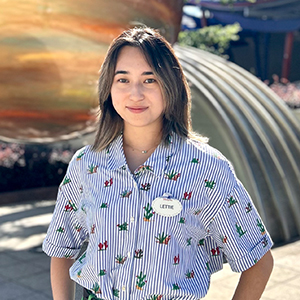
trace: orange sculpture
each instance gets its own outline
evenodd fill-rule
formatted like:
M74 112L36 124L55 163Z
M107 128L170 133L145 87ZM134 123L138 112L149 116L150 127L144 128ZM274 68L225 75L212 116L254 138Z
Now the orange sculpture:
M1 28L0 35L0 140L7 141L38 142L49 142L72 138L93 130L97 114L97 85L98 71L109 44L113 38L125 29L136 25L143 24L159 29L171 43L175 41L180 28L183 0L116 0L112 1L98 0L54 0L50 1L40 0L15 0L1 2L0 19Z

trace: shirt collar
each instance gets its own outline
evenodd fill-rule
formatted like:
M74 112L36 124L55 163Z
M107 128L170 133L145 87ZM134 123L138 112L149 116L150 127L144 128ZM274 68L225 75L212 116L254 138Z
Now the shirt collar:
M119 169L120 168L124 168L125 165L126 167L126 159L123 150L123 137L121 133L107 148L108 162L108 169L113 170Z
M158 146L152 154L145 162L145 163L136 170L135 171L134 175L140 175L143 171L149 172L153 172L157 176L162 175L171 157L175 155L178 152L182 145L182 140L176 133L172 133L169 138L169 146L166 146L162 143ZM113 170L126 168L126 160L123 149L123 136L119 135L109 146L107 149L108 161L108 169Z

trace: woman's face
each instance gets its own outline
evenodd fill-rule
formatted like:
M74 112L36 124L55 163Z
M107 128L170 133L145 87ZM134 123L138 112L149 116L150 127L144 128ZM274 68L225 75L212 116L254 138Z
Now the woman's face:
M139 127L145 130L160 131L162 126L162 120L165 107L165 103L161 89L156 77L141 51L138 48L130 46L124 46L121 50L118 57L115 72L113 83L111 89L112 104L117 112L124 121L124 131L134 127Z

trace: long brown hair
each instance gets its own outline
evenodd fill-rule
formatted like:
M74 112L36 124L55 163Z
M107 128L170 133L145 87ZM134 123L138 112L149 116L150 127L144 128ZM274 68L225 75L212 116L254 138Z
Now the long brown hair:
M112 104L111 91L118 55L122 47L127 46L137 47L144 55L155 76L156 76L160 85L166 106L163 117L162 140L168 146L169 135L173 132L184 138L197 136L192 132L190 111L191 107L191 101L190 90L181 66L170 44L156 30L146 27L132 29L125 31L113 40L109 48L105 59L100 70L99 87L99 95L100 115L97 133L93 147L93 150L99 151L107 147L121 132L123 128L123 121L114 108Z

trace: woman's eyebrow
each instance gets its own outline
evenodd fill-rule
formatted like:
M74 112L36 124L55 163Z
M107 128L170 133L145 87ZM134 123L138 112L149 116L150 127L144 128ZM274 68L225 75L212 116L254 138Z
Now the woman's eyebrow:
M146 71L141 74L143 75L153 75L155 74L151 71Z
M128 74L129 72L121 70L119 70L115 72L115 75L120 74Z
M119 70L115 72L115 75L122 74L129 74L129 72L127 71L121 70ZM141 74L142 75L153 75L155 74L151 71L146 71Z

